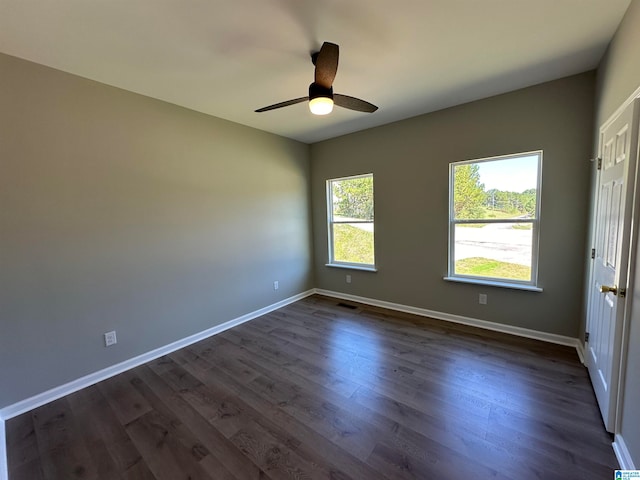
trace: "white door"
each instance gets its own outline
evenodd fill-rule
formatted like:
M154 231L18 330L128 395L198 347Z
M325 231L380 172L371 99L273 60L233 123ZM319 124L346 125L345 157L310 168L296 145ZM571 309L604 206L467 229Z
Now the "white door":
M601 158L601 169L598 176L595 215L595 256L589 290L589 306L587 322L588 341L587 346L587 366L607 431L614 432L620 367L622 337L625 309L634 190L635 171L637 160L637 101L633 101L601 134L600 154Z

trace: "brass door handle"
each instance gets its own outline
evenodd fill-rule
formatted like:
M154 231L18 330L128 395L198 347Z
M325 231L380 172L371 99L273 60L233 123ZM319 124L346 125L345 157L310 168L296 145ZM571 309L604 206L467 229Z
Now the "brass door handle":
M600 288L600 292L603 293L611 293L615 296L616 294L617 296L618 290L617 286L609 287L611 286L606 286L602 285Z

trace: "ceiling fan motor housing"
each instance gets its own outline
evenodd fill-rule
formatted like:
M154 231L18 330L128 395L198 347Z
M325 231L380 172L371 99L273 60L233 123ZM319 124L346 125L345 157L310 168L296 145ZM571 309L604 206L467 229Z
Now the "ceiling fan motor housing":
M315 98L324 97L329 98L333 100L333 88L331 87L327 88L320 85L314 82L309 85L309 99L311 100Z

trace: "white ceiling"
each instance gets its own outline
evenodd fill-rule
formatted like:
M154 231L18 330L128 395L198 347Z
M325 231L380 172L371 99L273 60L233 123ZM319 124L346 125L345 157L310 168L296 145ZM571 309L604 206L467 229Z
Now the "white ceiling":
M0 51L101 82L308 143L310 143L596 68L631 0L185 0L0 0ZM270 112L254 113L255 108L306 95L314 70L308 53L319 48L324 40L340 44L340 63L333 89L338 93L359 97L380 106L372 115L337 108L327 117L312 116L305 103Z

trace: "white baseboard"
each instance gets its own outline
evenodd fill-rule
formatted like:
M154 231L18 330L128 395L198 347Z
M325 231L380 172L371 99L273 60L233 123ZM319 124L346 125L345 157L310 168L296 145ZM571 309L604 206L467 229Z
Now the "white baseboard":
M8 467L6 445L5 424L4 420L0 419L0 480L8 480Z
M616 433L612 446L621 469L626 470L636 470L633 460L624 440L622 436Z
M586 366L585 357L585 346L583 342L581 342L579 338L577 339L576 340L576 350L580 360L582 364Z
M175 351L236 326L266 314L309 296L316 292L312 289L237 318L184 338L101 370L90 374L18 402L4 408L0 409L0 421L7 420L21 414L101 381Z
M417 315L481 328L547 342L557 344L564 345L576 348L579 358L581 354L579 350L580 344L579 340L575 338L508 325L452 314L445 313L426 309L383 301L337 292L320 289L315 289L315 293L340 299L347 300Z

